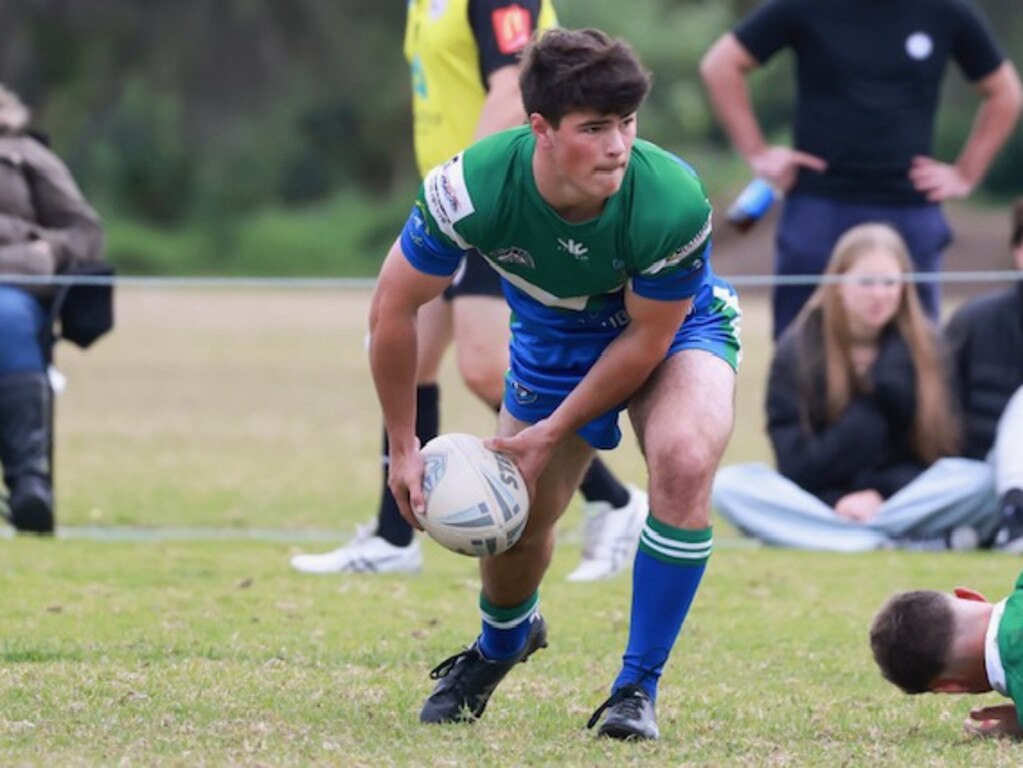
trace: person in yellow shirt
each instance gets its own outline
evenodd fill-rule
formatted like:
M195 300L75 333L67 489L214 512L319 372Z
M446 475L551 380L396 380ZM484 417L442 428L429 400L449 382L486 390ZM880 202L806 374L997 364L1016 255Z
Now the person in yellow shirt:
M409 0L404 48L411 72L415 157L422 176L480 138L525 122L519 87L520 53L536 31L548 29L558 24L551 0ZM416 434L423 445L439 433L439 368L445 352L453 340L461 377L476 396L497 411L502 400L508 361L509 319L500 278L475 251L467 256L451 286L439 297L420 309L418 321L419 347L416 400ZM568 576L573 581L591 581L612 576L630 567L647 511L647 495L636 487L624 486L597 457L579 486L586 502L582 563ZM292 558L292 567L306 573L371 572L418 572L423 557L415 533L402 516L386 483L388 450L385 434L383 449L384 475L377 520L359 529L353 542L324 554L299 554Z

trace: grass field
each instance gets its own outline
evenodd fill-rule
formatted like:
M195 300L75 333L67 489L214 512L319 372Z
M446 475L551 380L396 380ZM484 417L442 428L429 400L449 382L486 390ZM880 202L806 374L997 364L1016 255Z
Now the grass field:
M551 646L512 674L493 699L484 719L473 727L427 728L416 722L431 667L469 641L477 630L475 563L426 543L426 568L420 577L310 577L291 572L286 559L297 550L330 548L372 515L378 484L379 419L362 345L368 296L360 291L167 291L119 289L119 329L87 354L62 347L57 360L70 383L58 402L57 468L62 535L56 539L0 538L0 765L389 765L937 766L1020 765L1019 746L968 741L959 726L971 705L999 697L904 697L879 678L864 640L872 611L895 589L969 584L996 598L1011 588L1019 563L994 555L883 552L850 557L749 547L722 523L708 574L663 682L658 708L663 739L653 745L598 742L582 728L616 670L626 631L629 579L573 585L563 579L578 557L579 512L569 510L541 602L551 628ZM726 462L767 457L761 426L762 382L768 352L763 301L746 296L746 357L740 388L737 428ZM445 376L445 429L488 433L493 416L466 397L448 369ZM626 480L642 481L639 455L630 440L609 459Z
M70 382L58 402L58 472L62 522L69 524L315 529L348 527L373 515L378 491L380 424L364 346L369 294L359 290L156 290L127 287L119 290L118 329L87 353L65 344L59 348L57 363ZM753 297L744 334L746 349L736 434L726 462L765 455L768 449L761 427L762 379L768 351L764 306ZM443 429L488 434L492 429L494 415L468 396L449 365L443 378ZM630 434L609 460L627 479L642 482L644 468Z

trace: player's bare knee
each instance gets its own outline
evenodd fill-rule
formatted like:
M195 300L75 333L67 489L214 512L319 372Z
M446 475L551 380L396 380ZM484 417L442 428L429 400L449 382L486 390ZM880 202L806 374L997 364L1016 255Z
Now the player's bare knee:
M694 440L664 445L648 451L647 456L651 486L660 489L667 497L680 500L703 493L711 482L718 463L718 452L704 442Z
M478 398L489 405L496 407L501 403L503 396L504 380L503 369L493 369L474 366L460 366L460 372L463 380L469 390Z

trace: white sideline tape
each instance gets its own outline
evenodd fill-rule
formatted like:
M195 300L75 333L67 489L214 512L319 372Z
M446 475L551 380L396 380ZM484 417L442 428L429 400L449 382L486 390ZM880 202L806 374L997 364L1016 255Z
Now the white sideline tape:
M277 543L297 543L314 542L340 546L350 539L352 532L324 529L295 529L183 527L103 526L58 526L55 537L59 539L118 542L208 541L241 540ZM714 538L714 547L737 548L748 548L760 546L755 540L746 538ZM580 538L576 533L567 533L558 537L558 544L577 544ZM0 529L0 539L14 539L16 535L12 528L5 526Z
M253 277L158 277L151 276L20 275L0 273L0 283L21 285L112 285L130 287L171 288L276 288L299 289L369 289L375 285L375 278ZM992 283L1023 281L1023 271L1007 270L1003 271L948 271L933 273L911 273L904 276L904 281L911 283ZM719 276L736 286L815 285L822 283L839 283L851 279L861 279L866 276L859 275L854 278L844 275L827 276L816 274L790 275L727 275L722 272Z

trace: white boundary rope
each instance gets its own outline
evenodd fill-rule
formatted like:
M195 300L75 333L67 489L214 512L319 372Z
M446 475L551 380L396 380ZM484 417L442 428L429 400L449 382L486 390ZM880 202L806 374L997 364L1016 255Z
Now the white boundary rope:
M26 275L0 274L0 284L21 285L106 285L151 288L242 288L331 289L367 289L375 286L376 278L268 277L234 277L200 276L190 277L59 275ZM933 273L911 273L902 277L903 282L951 284L1016 282L1023 280L1023 271L1006 270L1002 271L949 271ZM817 274L785 275L764 274L758 275L718 275L736 286L759 287L812 285L860 280L871 276L862 274L853 278L846 275L828 276Z
M80 285L148 287L157 288L286 288L309 289L365 289L375 286L375 278L265 277L229 277L207 276L183 277L149 276L51 275L20 275L0 273L0 284L37 286L42 285Z

